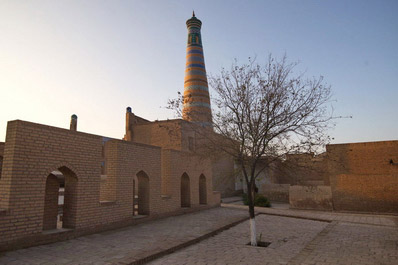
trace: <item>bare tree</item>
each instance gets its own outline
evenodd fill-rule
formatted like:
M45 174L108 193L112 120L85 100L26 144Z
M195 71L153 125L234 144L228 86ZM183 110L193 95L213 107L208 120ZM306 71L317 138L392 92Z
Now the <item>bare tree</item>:
M257 245L256 235L254 206L255 190L255 181L259 174L275 160L280 158L289 153L308 152L317 151L320 146L324 146L329 140L325 130L331 125L332 115L329 109L331 93L330 86L324 84L322 77L307 79L301 74L295 75L293 71L298 63L288 63L285 55L281 60L277 60L270 55L264 67L249 58L249 63L240 65L235 61L230 70L223 69L219 75L209 76L209 82L216 95L212 95L213 111L213 129L215 133L210 133L206 130L199 134L206 138L206 148L219 149L233 157L241 169L247 186L249 207L251 245ZM171 108L176 107L175 100L168 103Z

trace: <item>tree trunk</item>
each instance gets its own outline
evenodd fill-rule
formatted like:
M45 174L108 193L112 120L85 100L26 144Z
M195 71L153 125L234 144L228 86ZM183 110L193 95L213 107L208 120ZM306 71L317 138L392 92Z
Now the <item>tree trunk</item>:
M257 246L256 231L256 229L255 218L250 217L250 238L251 246Z
M254 194L253 183L251 182L252 183L248 183L248 201L249 205L250 225L250 241L252 246L257 246L256 231L255 219L254 204Z

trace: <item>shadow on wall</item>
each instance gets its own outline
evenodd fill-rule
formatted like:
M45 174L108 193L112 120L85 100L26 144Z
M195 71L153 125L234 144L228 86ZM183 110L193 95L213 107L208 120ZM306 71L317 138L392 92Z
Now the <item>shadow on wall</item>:
M45 196L43 222L43 230L50 230L63 228L67 228L71 229L75 228L76 224L77 194L77 188L78 180L76 175L73 171L66 167L60 167L57 171L53 171L47 176L45 188Z
M199 178L199 203L202 204L207 204L207 191L206 178L202 173Z
M134 215L149 215L150 211L150 199L149 201L150 195L150 183L148 175L143 171L139 171L133 181L134 190L133 194L134 198Z
M181 183L180 188L181 188L180 192L181 198L181 207L189 207L191 206L190 197L190 179L186 172L181 177Z

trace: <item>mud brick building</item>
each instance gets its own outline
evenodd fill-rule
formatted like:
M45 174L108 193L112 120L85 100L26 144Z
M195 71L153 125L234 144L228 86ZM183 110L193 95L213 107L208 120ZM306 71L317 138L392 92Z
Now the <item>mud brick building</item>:
M214 207L220 204L220 193L213 191L214 187L225 196L234 194L239 188L235 180L239 178L234 160L227 156L220 156L216 159L200 156L194 151L201 143L191 126L201 126L210 132L212 127L212 118L201 36L201 21L193 15L187 22L188 35L184 87L183 119L159 121L152 122L134 114L129 106L126 112L126 130L123 140L84 133L77 130L77 116L72 114L70 130L18 120L8 122L5 143L0 143L0 251L57 241L146 221L164 216L169 216ZM309 209L398 213L398 141L334 145L327 146L327 152L321 156L305 155L293 155L262 174L266 183L257 183L260 190L272 199L290 202L291 207ZM293 164L299 166L292 175L288 170Z
M3 155L2 172L0 180L0 249L20 245L25 245L65 238L125 225L132 223L139 217L151 218L176 214L191 210L202 209L219 205L220 194L212 190L212 178L211 161L198 157L183 147L176 149L136 142L114 139L17 120L8 122L6 141L1 151ZM178 146L181 141L174 140L170 146ZM164 143L170 143L165 138Z
M312 154L292 155L284 161L276 164L272 169L267 172L267 182L261 185L261 192L275 201L289 202L291 208L343 211L377 212L382 213L398 214L398 162L398 141L387 141L340 144L331 144L326 146L326 152L316 156Z
M188 35L186 73L184 92L191 99L184 104L184 120L172 120L152 122L134 115L128 106L126 114L126 134L122 140L84 133L77 131L77 115L72 115L69 130L18 120L8 122L5 143L0 143L0 250L46 243L119 227L160 217L173 215L218 206L220 202L220 193L212 191L212 162L207 158L200 157L193 152L196 144L195 134L186 128L189 123L211 127L211 114L209 97L200 31L201 22L194 16L187 21Z

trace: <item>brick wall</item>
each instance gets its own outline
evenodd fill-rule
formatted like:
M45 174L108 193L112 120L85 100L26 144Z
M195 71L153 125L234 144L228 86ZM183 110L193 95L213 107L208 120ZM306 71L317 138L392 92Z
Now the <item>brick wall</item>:
M1 142L0 143L0 179L1 177L2 171L2 167L3 161L4 151L5 143Z
M201 156L206 152L206 157L210 157L213 161L209 165L212 169L211 173L206 174L206 181L210 181L215 190L221 190L221 196L230 196L234 194L235 188L235 181L234 162L232 158L225 155L212 155L208 153L212 151L202 141L206 141L206 137L199 137L204 133L214 133L183 120L178 119L172 120L149 122L133 125L133 142L157 146L167 149L179 150L188 153L196 153ZM168 165L163 163L169 158L166 153L162 161L164 168L167 169ZM166 186L162 186L162 190L163 194L168 194ZM184 164L185 158L180 161L174 161L171 163L179 163ZM208 195L213 196L212 188ZM178 182L173 185L180 185ZM196 178L197 172L194 181L197 182ZM217 192L216 196L220 196Z
M333 210L332 198L332 194L330 186L303 186L295 185L289 187L289 203L291 208L302 209L328 210Z
M0 156L3 156L4 154L5 142L0 142Z
M218 205L220 202L220 193L213 193L213 173L228 175L233 171L233 163L232 159L222 160L218 165L215 170L211 170L216 164L211 162L208 157L204 158L200 155L195 155L195 151L201 144L197 134L203 132L196 128L191 123L178 119L176 120L159 121L143 124L138 124L134 126L133 135L133 141L137 143L150 144L150 145L162 147L162 157L161 161L162 171L162 182L161 189L163 197L163 202L171 203L171 209L167 204L162 207L169 211L176 210L181 201L181 176L185 173L189 176L190 184L190 190L191 206L199 206L199 178L202 173L205 178L206 182L207 199L208 205ZM190 147L189 138L193 139L193 146Z
M96 211L99 199L99 184L101 149L101 138L97 136L16 120L8 123L6 141L4 153L3 175L0 181L0 208L7 209L7 214L0 217L0 242L14 239L34 234L40 234L43 229L43 223L46 183L48 177L52 171L63 169L70 172L77 176L76 189L81 192L74 192L70 208L71 218L68 222L77 228L96 222ZM65 193L65 201L70 197Z
M100 183L100 201L105 202L116 201L116 188L117 182L115 174L107 175L113 169L108 163L115 161L112 158L117 156L116 151L111 148L111 139L103 138L102 144L103 152L102 151L103 166L101 178Z
M213 184L214 190L220 191L223 198L226 197L233 196L236 194L235 187L236 173L234 169L234 162L233 158L226 155L223 155L212 159L212 166Z
M112 207L104 208L102 214L104 219L115 218L121 219L131 217L133 213L133 181L139 172L143 172L148 176L149 180L150 192L149 196L150 200L149 211L150 215L157 214L159 206L158 206L161 202L161 165L160 161L161 157L161 148L153 146L117 140L109 141L109 151L116 154L107 158L108 167L107 172L108 177L116 178L117 195L116 199L118 203ZM109 215L114 215L113 217L109 217ZM117 214L112 214L114 212Z
M47 178L46 182L45 191L44 211L43 216L43 230L56 229L57 227L58 204L59 183L57 179L57 177L52 174L50 174Z
M163 121L153 122L146 124L138 124L134 126L133 133L133 142L141 143L151 145L178 150L182 150L181 120L171 120L169 121Z
M190 181L190 193L191 205L192 207L199 206L200 203L199 198L199 179L202 174L205 178L206 183L207 205L218 205L220 202L220 193L213 193L212 180L211 161L202 157L199 157L189 152L181 152L170 149L164 149L162 152L162 171L164 182L162 190L165 191L164 195L170 196L170 200L172 201L172 205L180 205L181 199L181 178L185 172L188 176Z
M333 201L335 210L344 211L384 212L398 214L398 172L387 175L370 175L364 174L360 175L354 174L342 174L331 176L331 185L333 193Z
M270 172L271 178L274 182L279 184L302 185L312 184L321 185L328 185L329 182L327 164L327 158L326 153L316 156L312 154L305 154L289 155L285 161L277 161L272 164Z
M398 166L390 163L390 160L398 161L398 141L384 141L380 142L374 142L328 145L327 150L329 159L328 164L328 169L330 173L330 180L333 196L333 202L335 210L359 211L372 212L381 212L398 213Z
M212 192L212 176L210 160L201 158L190 152L182 152L177 150L165 149L155 146L124 141L17 120L8 123L6 141L4 148L3 176L0 180L0 249L6 249L17 246L26 246L103 230L133 223L134 177L138 181L137 185L145 192L138 201L146 207L142 213L149 214L149 219L157 217L186 212L188 209L181 209L181 177L185 172L189 177L190 207L188 211L220 205L220 194ZM58 180L52 175L52 171L60 171L65 179L65 185L63 215L63 227L73 229L66 234L51 235L43 234L43 230L53 229L56 225L57 194ZM202 174L206 185L207 205L200 205L199 196L199 179ZM142 175L146 176L147 183L142 182ZM105 161L105 171L100 169Z
M264 183L266 184L262 184L259 190L259 193L264 195L266 197L272 202L283 202L288 203L289 201L289 188L290 184L284 184Z
M344 173L361 174L370 174L381 175L390 174L394 167L390 165L390 160L398 162L398 141L382 141L378 142L355 143L345 144L341 144L327 145L327 151L329 159L328 169L330 174L340 174Z

